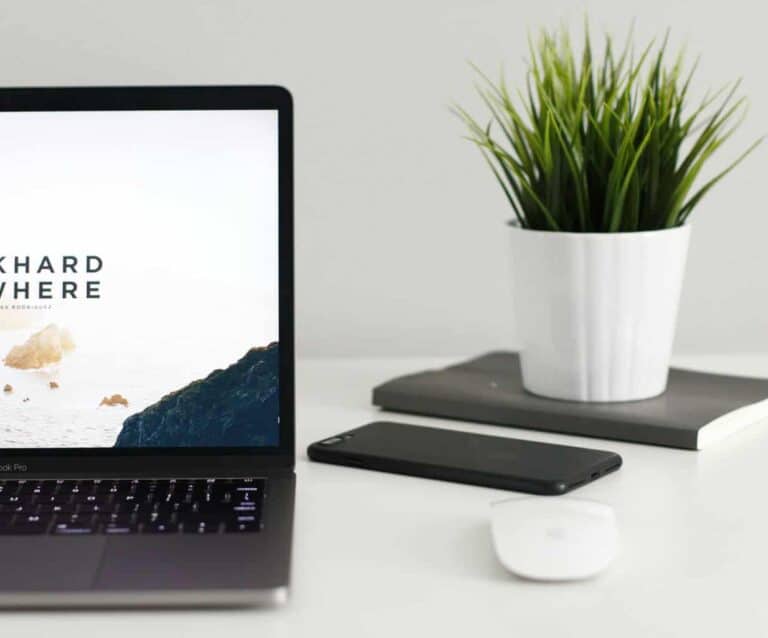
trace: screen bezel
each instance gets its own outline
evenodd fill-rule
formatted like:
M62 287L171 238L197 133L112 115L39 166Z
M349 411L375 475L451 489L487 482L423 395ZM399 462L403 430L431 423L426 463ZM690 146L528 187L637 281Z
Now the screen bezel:
M281 86L133 86L128 87L4 88L0 88L0 112L20 112L176 110L274 110L278 111L279 283L279 349L280 443L275 447L93 448L12 448L0 450L0 477L6 476L203 476L210 473L233 476L271 468L293 468L295 461L294 339L293 232L293 108L291 94Z

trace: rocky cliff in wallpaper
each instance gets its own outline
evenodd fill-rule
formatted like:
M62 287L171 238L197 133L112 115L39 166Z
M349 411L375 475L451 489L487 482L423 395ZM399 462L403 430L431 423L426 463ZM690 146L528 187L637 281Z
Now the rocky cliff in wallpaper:
M116 440L115 447L245 446L268 446L278 444L279 420L278 374L279 370L278 343L273 343L265 347L251 349L238 361L224 370L216 370L209 375L165 396L156 403L126 419Z

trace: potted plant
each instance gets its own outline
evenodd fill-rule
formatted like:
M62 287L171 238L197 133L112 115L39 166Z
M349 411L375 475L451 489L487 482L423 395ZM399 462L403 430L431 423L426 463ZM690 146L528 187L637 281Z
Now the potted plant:
M490 114L490 122L484 126L462 109L455 109L469 128L469 137L482 151L515 214L510 226L517 325L521 342L521 367L526 390L552 398L583 401L622 401L649 398L665 391L690 231L689 217L704 196L762 140L757 141L728 166L694 189L704 165L736 129L744 112L745 99L735 97L739 82L708 95L689 108L689 89L696 65L686 72L681 54L669 64L666 40L656 48L653 42L635 57L631 33L624 50L616 52L608 35L601 57L595 56L587 28L582 54L574 53L567 31L545 32L531 46L526 90L512 94L503 77L495 83L482 74L478 90Z

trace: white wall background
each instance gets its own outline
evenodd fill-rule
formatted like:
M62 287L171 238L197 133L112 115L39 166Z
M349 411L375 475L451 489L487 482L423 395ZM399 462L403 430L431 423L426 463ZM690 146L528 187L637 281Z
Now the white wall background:
M674 0L570 1L413 0L363 1L133 0L119 3L100 0L1 0L0 5L0 85L64 85L200 83L280 83L290 87L296 99L298 344L303 355L381 355L464 354L515 343L504 220L511 215L481 158L461 137L462 128L446 108L453 100L476 106L467 59L493 72L503 60L512 79L521 76L527 29L567 22L578 28L586 8L596 29L605 28L622 35L634 16L640 38L672 29L674 44L686 40L691 54L703 54L698 81L701 89L744 76L743 92L751 98L752 111L742 131L717 161L724 163L753 137L768 131L766 8L753 0L732 0L728 3ZM678 352L768 350L768 279L765 274L768 215L766 199L768 143L708 197L697 213L678 331ZM3 224L13 223L0 211Z

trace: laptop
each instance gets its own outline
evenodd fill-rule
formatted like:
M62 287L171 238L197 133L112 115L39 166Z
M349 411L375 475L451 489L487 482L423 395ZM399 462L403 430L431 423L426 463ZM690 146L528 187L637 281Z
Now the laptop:
M0 495L0 606L242 605L279 603L287 597L294 502L294 382L292 224L292 104L289 92L279 87L209 86L201 87L0 88L0 212Z

